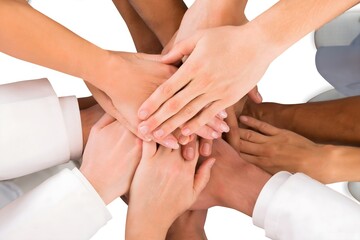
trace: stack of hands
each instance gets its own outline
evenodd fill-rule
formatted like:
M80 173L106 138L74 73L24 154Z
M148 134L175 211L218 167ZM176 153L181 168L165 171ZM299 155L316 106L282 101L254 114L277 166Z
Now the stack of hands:
M203 230L207 209L215 205L235 208L251 216L258 195L272 173L282 170L306 172L324 181L334 181L340 179L335 177L328 179L317 169L309 168L295 159L290 161L286 158L295 150L305 155L311 150L314 154L306 158L316 160L324 151L324 147L293 133L275 127L248 116L241 116L239 126L237 112L245 115L242 110L245 100L231 107L246 95L256 104L263 101L255 86L274 59L300 38L358 2L358 0L340 1L336 5L330 0L315 1L309 0L281 1L249 23L244 14L246 0L223 1L197 0L187 11L183 1L125 1L117 0L113 1L126 22L139 52L156 53L163 51L163 55L153 55L142 53L128 53L104 50L84 40L30 7L26 2L5 0L0 2L0 16L15 21L0 21L0 27L9 34L0 35L0 51L16 57L61 71L84 79L96 100L106 112L91 130L80 170L107 204L125 194L129 204L126 233L128 239L163 239L167 236L174 239L181 233L186 240L196 235L205 238ZM27 17L26 21L16 22L18 12ZM10 39L33 39L24 44ZM44 32L53 39L44 43ZM160 13L154 17L154 11L158 8ZM220 138L226 132L226 142ZM192 229L183 232L184 227Z

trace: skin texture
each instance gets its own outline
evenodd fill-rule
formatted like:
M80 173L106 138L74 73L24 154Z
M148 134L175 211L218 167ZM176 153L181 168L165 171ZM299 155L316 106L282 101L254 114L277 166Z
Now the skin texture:
M196 172L196 168L198 153L193 161L186 161L181 155L180 150L167 149L163 147L157 148L155 142L144 142L142 156L140 163L136 171L130 190L130 198L126 228L126 239L165 239L166 234L171 224L195 202L199 194L204 188L209 180L211 169L216 159L207 159Z
M245 160L252 163L273 174L283 170L291 172L302 172L324 183L330 183L342 181L357 181L360 179L356 173L360 167L360 163L358 157L360 152L359 148L317 144L293 132L286 130L277 128L269 124L250 117L243 116L240 118L241 123L254 130L244 129L238 129L239 138L238 147L241 157Z
M133 177L141 157L141 141L117 121L109 115L105 114L94 126L91 131L83 156L83 161L80 170L92 185L106 204L108 204L118 197L128 192Z
M244 99L237 104L236 109L237 116L244 115L249 116L268 123L276 127L289 130L299 134L317 143L356 146L360 146L360 127L358 123L360 120L360 113L357 106L360 104L360 96L346 98L328 101L288 105L275 103L268 103L256 104L249 100Z
M193 36L179 43L161 60L165 63L174 63L180 60L185 56L189 56L187 60L173 76L156 90L143 104L139 110L141 120L147 120L144 125L149 126L149 132L159 127L167 130L182 126L182 133L189 136L206 123L221 110L235 103L255 86L266 71L271 62L285 50L308 33L335 17L356 4L358 0L343 1L334 3L330 0L293 0L279 2L252 21L244 25L236 27L228 26L201 31ZM150 122L149 116L157 120ZM222 51L226 46L227 52Z
M240 158L239 154L234 150L232 146L227 143L223 140L215 140L213 148L213 154L210 156L217 159L212 169L210 181L208 183L206 187L201 193L196 203L192 207L193 210L207 209L214 206L221 206L235 209L251 216L257 199L262 189L271 176L270 174Z
M128 0L113 0L113 2L116 7L127 25L131 35L134 43L138 52L146 53L157 54L161 52L163 48L162 44L154 33L147 25L131 4L130 4Z
M104 114L105 113L103 109L97 104L93 105L93 106L80 110L81 122L82 130L83 140L84 148L89 138L89 137L91 129L96 123ZM82 101L84 100L79 100L79 102Z
M123 17L128 27L138 51L148 53L160 53L159 46L159 38L164 42L164 38L167 39L171 38L174 33L178 28L183 15L186 9L182 1L166 1L161 3L161 9L172 9L172 11L159 11L157 0L151 1L131 1L131 4L127 1L114 0L113 2ZM212 140L216 138L220 138L222 133L228 131L229 129L223 120L226 116L222 115L226 112L222 111L207 124L195 133L202 138L200 138L200 154L204 156L209 156L211 153ZM174 134L180 144L183 145L185 157L187 159L193 159L194 155L194 149L187 149L192 147L188 144L192 138L178 134L176 131ZM161 143L164 142L162 137L158 137L161 132L158 132L152 136L147 135L143 137L158 139L156 140ZM141 17L146 18L146 24L144 21ZM155 17L153 11L157 13ZM171 21L167 20L171 17Z
M167 233L166 240L182 240L186 239L191 240L207 240L207 238L204 229L207 214L207 210L191 211L189 210L182 214L171 226Z

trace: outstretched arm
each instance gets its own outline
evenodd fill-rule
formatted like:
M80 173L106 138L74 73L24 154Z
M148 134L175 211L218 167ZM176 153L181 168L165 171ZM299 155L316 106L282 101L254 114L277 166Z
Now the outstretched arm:
M246 101L241 112L242 105L238 105L239 114L250 116L280 128L286 129L297 133L318 143L337 144L355 146L360 146L360 127L358 123L360 122L360 112L358 108L360 101L360 96L346 98L328 101L299 104L289 104L289 105L273 103L268 103L256 104L249 100Z
M157 37L152 30L151 30L129 2L128 0L113 0L113 2L126 23L132 37L135 45L138 52L149 53L161 53L163 47Z

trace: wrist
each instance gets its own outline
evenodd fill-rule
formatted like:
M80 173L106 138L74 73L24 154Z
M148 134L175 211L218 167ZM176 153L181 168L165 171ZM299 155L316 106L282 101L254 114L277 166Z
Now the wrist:
M109 69L113 63L113 58L111 52L94 46L94 48L90 48L85 55L86 57L80 65L79 70L79 74L78 76L96 87L100 89L104 84L105 77Z
M166 223L162 218L161 221L156 221L160 219L159 215L162 213L157 212L150 214L146 210L141 211L140 209L133 209L130 201L128 212L126 223L126 236L125 238L130 240L135 239L135 240L140 239L165 239L168 230L171 224Z
M360 154L360 150L355 147L342 146L330 145L323 145L324 150L323 151L325 155L324 159L328 162L326 165L328 169L323 169L326 171L327 181L325 182L329 183L345 181L360 181L360 178L358 174L360 167L359 160L358 162L358 157Z
M258 197L262 189L267 182L272 176L254 165L250 164L246 164L243 168L243 174L237 174L236 179L233 179L231 182L233 186L227 188L229 191L220 195L220 202L222 203L221 207L222 206L234 209L244 213L251 217Z
M248 22L244 12L247 0L226 0L222 1L204 0L197 0L195 3L201 4L206 10L208 16L206 20L210 22L208 25L211 26L221 26L230 25L237 26L242 25Z
M112 196L114 195L110 192L106 191L104 187L99 183L99 181L96 176L92 176L91 171L90 171L82 164L80 168L80 171L82 174L88 181L93 187L105 204L106 205L107 205L114 200L117 196Z

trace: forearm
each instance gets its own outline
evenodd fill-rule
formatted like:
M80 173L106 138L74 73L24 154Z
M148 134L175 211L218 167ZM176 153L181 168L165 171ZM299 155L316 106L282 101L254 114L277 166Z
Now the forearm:
M327 22L353 6L359 2L359 0L336 1L328 0L285 0L283 1L279 1L272 7L256 18L253 22L253 26L257 26L264 35L264 40L269 44L269 54L275 58L293 44L310 32L318 28Z
M241 170L241 174L234 173L232 181L228 183L232 187L225 188L230 191L228 192L217 195L221 198L222 206L232 208L244 213L249 216L252 216L255 204L260 193L262 189L266 183L272 176L259 168L251 164L244 164L243 168L248 170Z
M127 0L113 0L113 2L126 23L127 25L135 45L138 52L151 53L161 53L163 47L157 37L149 28L139 15Z
M254 104L248 100L245 105L242 114L252 116L258 119L269 123L277 127L287 129L293 131L310 139L315 142L347 145L360 146L360 112L357 110L360 103L360 97L357 96L348 98L329 101L309 103L288 105L273 103Z
M107 52L99 48L78 36L59 24L34 9L24 1L6 0L0 0L0 30L3 34L0 35L0 51L17 58L60 71L81 78L87 78L86 76L91 74L91 70L99 67L102 60L107 56Z
M138 0L129 0L130 3L152 31L153 31L163 46L165 46L170 40L178 29L180 25L182 19L187 9L186 6L182 0L167 0L169 1L157 0L146 1Z
M360 181L359 173L360 167L360 148L353 147L339 146L329 146L327 147L329 159L328 160L331 166L328 172L331 177L328 182L333 183L331 182L354 181Z

